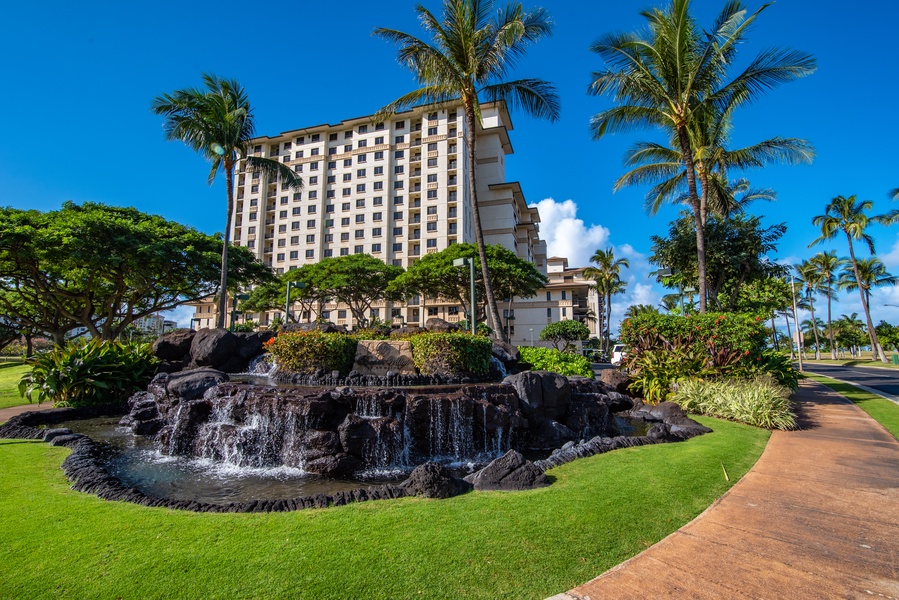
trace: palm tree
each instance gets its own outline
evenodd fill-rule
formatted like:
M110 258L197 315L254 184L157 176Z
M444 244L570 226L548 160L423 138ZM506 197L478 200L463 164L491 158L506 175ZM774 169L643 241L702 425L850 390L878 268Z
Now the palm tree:
M220 170L224 172L227 198L227 213L221 263L220 295L226 296L228 288L227 265L233 214L234 167L243 158L249 170L259 170L272 177L280 177L282 184L295 188L302 187L302 180L288 167L274 160L249 155L249 145L255 134L254 116L246 92L236 80L223 79L211 74L203 74L205 89L189 88L158 96L153 100L152 111L165 118L164 129L166 139L170 141L180 140L212 164L207 180L211 186ZM227 302L219 300L217 327L224 327Z
M747 30L767 5L747 17L747 11L739 0L728 1L711 29L703 32L689 13L690 0L671 0L667 10L653 9L641 13L648 23L648 37L626 33L607 34L593 44L590 49L599 54L609 66L607 70L594 73L588 93L611 96L619 105L595 115L590 122L595 140L608 133L621 132L640 126L659 127L670 136L679 152L678 167L684 170L687 203L693 213L696 225L698 277L700 312L706 312L706 267L704 229L708 206L700 199L697 181L698 166L695 160L698 148L695 136L701 119L708 119L722 109L733 110L754 100L764 91L774 86L812 73L815 69L815 60L809 55L793 51L777 49L763 51L734 79L726 81L730 67L734 63L738 46L743 42Z
M810 322L817 323L814 308L814 297L818 290L821 281L819 272L815 265L808 260L805 260L799 265L795 267L799 275L805 291L807 306L811 314ZM814 332L815 342L815 359L820 361L820 342L817 327L810 329Z
M625 318L634 318L643 315L655 315L659 314L659 310L654 305L640 304L632 305L627 308L624 314Z
M828 336L830 344L831 358L836 360L837 356L835 344L832 317L832 304L834 293L834 287L837 283L836 276L837 269L845 263L844 259L838 258L836 252L832 250L818 253L808 261L816 268L819 280L818 289L825 294L827 301L827 316Z
M869 305L860 276L859 263L855 256L853 244L853 240L861 240L866 244L872 255L876 253L872 236L865 231L870 222L889 224L894 220L890 215L869 216L865 213L873 207L872 201L858 201L854 195L849 197L838 196L832 199L825 209L825 214L816 216L812 220L813 224L821 229L821 235L810 243L809 247L823 241L833 239L840 232L845 234L849 248L849 258L855 280L859 291L866 320L866 325L872 342L872 351L882 362L887 363L886 356L878 341L871 318Z
M824 322L819 318L810 318L802 321L799 326L800 326L801 330L805 336L812 334L815 339L815 354L816 360L820 359L819 336L819 331L823 330Z
M420 87L387 105L378 112L376 118L384 119L400 110L418 106L461 102L465 118L468 167L468 185L471 201L476 242L478 247L489 317L493 329L504 341L508 341L501 324L486 256L485 244L479 211L476 177L476 128L481 120L481 98L488 102L504 102L534 116L555 121L559 115L559 101L553 85L540 79L503 80L508 71L525 53L529 46L550 34L552 25L545 10L539 8L527 13L519 2L510 2L496 11L493 0L444 0L441 21L420 4L416 8L422 27L431 39L430 43L396 30L384 28L376 28L373 34L400 45L397 60L416 75Z
M603 297L606 312L605 319L605 351L609 350L611 311L611 297L616 294L624 292L627 284L620 279L621 267L629 268L629 260L625 258L615 259L613 247L609 247L605 250L597 249L590 261L598 266L584 269L584 277L595 281L597 290Z
M850 315L842 314L839 319L835 322L835 329L837 342L845 344L851 355L854 356L858 353L858 347L864 337L868 337L865 328L864 324L858 317L858 313L855 312Z
M899 282L899 278L888 273L884 264L876 257L857 260L858 278L856 280L854 271L845 267L839 278L838 283L840 288L851 292L861 288L868 305L870 307L872 288L890 286L894 286ZM876 343L872 337L871 344ZM869 327L869 334L872 332Z

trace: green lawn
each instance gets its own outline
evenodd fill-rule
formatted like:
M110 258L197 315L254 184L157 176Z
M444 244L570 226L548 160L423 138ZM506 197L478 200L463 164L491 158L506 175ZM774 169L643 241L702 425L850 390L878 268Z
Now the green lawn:
M445 501L413 499L364 503L331 509L274 514L195 514L107 501L71 490L58 466L68 451L38 442L0 440L0 547L4 548L0 582L1 597L130 598L543 598L586 581L648 547L695 517L734 484L758 459L768 439L768 431L713 419L697 418L716 431L687 442L626 449L569 463L548 473L556 480L549 488L519 493L471 493ZM725 481L722 463L731 478Z
M884 368L899 369L899 365L893 365L892 362L884 363L878 360L867 358L862 358L842 359L832 360L828 358L824 358L825 354L822 354L822 360L817 360L810 358L803 358L803 362L805 366L811 366L817 364L827 365L850 366L875 367ZM886 357L891 361L892 352L888 352ZM798 360L794 360L793 363L798 363Z
M837 392L843 395L858 406L876 420L895 436L899 439L899 405L891 401L871 393L862 390L852 385L840 382L830 378L814 374L806 373L806 377L822 383Z
M27 404L27 400L21 397L18 392L17 385L22 375L29 371L30 367L26 365L0 365L0 408L5 408L18 405Z

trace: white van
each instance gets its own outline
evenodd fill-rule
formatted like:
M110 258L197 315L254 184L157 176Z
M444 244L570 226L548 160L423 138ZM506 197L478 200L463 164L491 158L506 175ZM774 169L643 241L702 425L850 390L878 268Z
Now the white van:
M626 346L622 344L616 344L612 346L611 357L611 364L616 365L620 365L626 357Z

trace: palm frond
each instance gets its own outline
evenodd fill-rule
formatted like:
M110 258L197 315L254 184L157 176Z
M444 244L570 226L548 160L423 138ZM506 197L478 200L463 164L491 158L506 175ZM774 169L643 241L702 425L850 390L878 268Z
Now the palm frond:
M481 91L488 101L505 101L510 107L523 109L527 114L535 117L548 119L551 123L559 119L560 112L560 105L559 98L554 86L550 83L539 79L521 79L514 81L494 84L486 87Z

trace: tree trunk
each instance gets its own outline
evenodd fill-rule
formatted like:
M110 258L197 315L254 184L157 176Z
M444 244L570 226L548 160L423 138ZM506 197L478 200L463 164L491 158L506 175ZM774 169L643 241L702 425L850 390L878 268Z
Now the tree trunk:
M487 317L494 335L503 341L508 343L508 339L503 329L494 295L491 275L488 267L484 236L480 218L477 195L476 166L476 154L475 150L476 140L476 118L473 105L465 105L467 128L466 138L468 143L469 183L469 191L471 199L476 242L480 261L487 305ZM471 314L474 319L474 311L472 310Z
M227 212L226 225L224 233L221 266L221 273L219 293L220 297L218 311L217 328L224 328L226 323L228 270L228 251L231 233L233 213L233 169L234 165L230 156L224 158L224 166L226 180L227 206Z
M775 351L779 352L779 347L777 334L774 313L772 313L771 321L772 327L773 343Z
M814 308L814 301L811 294L811 291L809 291L809 305L810 309L812 326L814 334L815 342L815 359L820 361L820 344L815 315Z
M606 352L610 352L611 345L610 342L611 314L611 293L607 291L606 296L606 313L607 311L606 326L605 336L606 342Z
M879 344L878 338L871 319L869 307L859 274L857 262L854 253L851 237L847 231L847 237L849 244L850 259L852 263L854 273L860 295L872 346L872 359L879 359L884 363L888 363L885 353Z
M832 300L830 292L826 293L827 301L827 312L828 328L831 356L832 360L837 360L837 355L834 343L834 336L832 322ZM828 281L828 289L830 285Z
M26 347L26 358L29 358L33 356L33 335L25 335Z
M700 306L699 313L705 313L707 309L706 266L705 244L703 214L701 203L697 191L695 167L692 152L692 148L686 128L682 125L677 128L678 137L686 172L689 202L694 214L696 226L697 254L698 289Z

